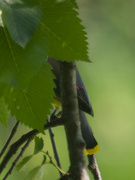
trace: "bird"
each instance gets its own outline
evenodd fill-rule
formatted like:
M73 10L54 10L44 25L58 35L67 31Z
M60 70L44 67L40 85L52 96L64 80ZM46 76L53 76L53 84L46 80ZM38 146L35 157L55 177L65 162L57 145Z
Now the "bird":
M86 116L85 113L87 113L93 117L94 115L93 111L88 95L85 85L77 69L76 71L76 77L77 91L77 95L79 107L79 113L81 128L82 136L86 146L84 151L85 155L90 155L94 154L99 151L99 146L94 136L91 128L89 124ZM47 60L52 67L52 71L55 77L54 82L56 86L54 89L55 94L54 101L53 103L56 108L59 108L61 105L61 100L60 79L60 61L50 57L49 56Z

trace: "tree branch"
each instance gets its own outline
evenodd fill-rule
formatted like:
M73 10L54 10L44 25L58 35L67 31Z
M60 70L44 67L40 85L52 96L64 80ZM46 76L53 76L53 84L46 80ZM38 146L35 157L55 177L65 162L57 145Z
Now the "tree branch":
M87 156L88 158L89 163L88 168L91 172L93 174L94 180L102 180L101 174L99 170L97 162L94 153L93 155L89 155Z
M3 169L4 169L11 158L16 152L23 143L24 143L29 139L35 136L41 132L38 132L37 130L33 130L25 134L17 141L13 144L11 146L9 150L5 156L3 160L0 165L0 174L2 173ZM61 125L63 125L63 121L60 117L58 120L55 120L44 125L44 130L48 130L47 129Z
M4 180L6 180L8 176L12 173L12 171L16 164L22 156L24 152L32 140L33 140L34 136L30 138L29 138L23 147L21 151L15 160L12 164L11 168L9 170L3 179Z
M6 150L14 135L15 134L19 124L19 121L18 121L13 128L8 139L0 153L0 159Z
M85 144L82 137L80 125L79 116L78 101L77 97L76 78L76 68L74 64L70 63L62 62L61 65L61 90L62 112L62 119L64 120L64 124L67 140L69 152L70 164L70 172L69 178L67 177L62 178L62 179L66 179L67 178L71 180L75 179L80 180L87 180L89 179L85 165L84 150Z

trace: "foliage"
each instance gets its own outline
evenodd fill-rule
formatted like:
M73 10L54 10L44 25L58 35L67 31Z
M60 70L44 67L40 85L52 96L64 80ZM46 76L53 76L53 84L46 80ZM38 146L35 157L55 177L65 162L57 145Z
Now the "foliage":
M35 138L35 140L34 153L31 155L25 157L17 164L16 169L17 171L21 171L34 156L40 153L44 154L43 155L42 161L40 165L38 165L32 169L26 177L27 180L36 179L34 180L39 179L37 180L41 179L42 180L42 178L44 174L44 165L49 164L53 165L55 168L63 173L65 173L58 167L57 166L53 161L51 156L49 155L48 151L46 152L42 151L42 150L44 146L43 139L38 137L37 135Z
M68 61L82 60L89 61L87 50L86 34L78 16L76 1L71 0L60 1L52 0L37 1L13 0L8 1L0 0L0 54L1 58L0 63L0 96L2 100L0 100L0 122L6 125L7 118L10 110L11 115L16 117L17 120L29 127L43 132L43 126L48 115L52 100L54 83L50 65L47 62L47 55L63 61ZM9 112L7 109L8 106Z
M40 150L42 150L44 145L43 140L43 139L36 136L35 138L35 142L34 153L31 155L24 157L19 163L16 167L16 170L19 171L32 159L32 157L40 152L42 151ZM43 162L42 165L44 164Z
M8 112L7 106L4 100L2 99L0 99L0 122L4 124L2 125L5 125L7 128L7 119L9 115L9 110Z
M33 35L34 32L36 28L40 21L41 13L40 9L36 6L30 6L25 3L20 3L20 1L18 1L14 4L6 2L7 1L2 1L2 18L4 26L7 27L9 33L13 40L22 47L24 48Z
M36 137L35 138L35 142L34 155L41 151L44 145L43 140L42 138Z

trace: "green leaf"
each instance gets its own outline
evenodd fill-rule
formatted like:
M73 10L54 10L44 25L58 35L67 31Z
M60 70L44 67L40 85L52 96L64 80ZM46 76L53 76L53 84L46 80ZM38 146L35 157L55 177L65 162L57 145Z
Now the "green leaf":
M43 139L36 136L35 138L35 142L34 155L40 152L43 148L44 144Z
M0 95L4 97L12 116L15 116L17 120L18 120L27 126L31 128L39 130L41 132L43 132L43 127L46 121L48 113L49 115L50 113L49 109L51 109L52 98L54 94L53 89L54 85L53 80L53 75L51 72L51 66L46 62L39 72L34 76L30 82L30 83L27 90L24 90L12 87L8 85L2 84L0 84Z
M76 0L66 0L69 4L71 4L72 7L77 8L78 8L78 6L76 2ZM58 3L65 1L65 0L57 0Z
M2 18L4 26L7 27L9 33L13 40L22 47L24 48L29 40L31 39L40 21L41 16L41 12L39 8L36 6L37 4L36 2L34 7L33 3L32 5L28 5L25 1L25 3L20 0L16 0L15 2L12 0L8 1L3 1L2 6Z
M18 171L22 170L22 169L28 162L33 156L34 155L29 155L31 156L27 156L20 161L16 166L16 170Z
M44 166L42 165L40 166L38 166L31 170L28 175L25 179L26 180L42 180L44 172Z
M9 111L6 104L5 105L5 101L2 99L0 99L0 123L1 123L5 126L7 127L7 120L9 116Z
M43 41L43 28L40 27L38 30L40 33L36 31L35 35L34 36L25 49L23 49L13 42L8 33L5 27L0 27L0 57L1 55L0 62L0 82L2 82L11 85L15 87L24 88L26 88L30 80L33 76L40 68L42 65L42 63L46 61L46 46Z
M71 3L73 7L78 8L78 6L76 2L76 0L68 0L69 2L70 3Z
M59 59L64 61L68 61L82 60L89 61L89 58L87 52L87 42L86 33L84 32L84 28L81 24L81 20L78 17L78 13L68 1L59 2L59 3L53 0L46 0L42 1L40 0L41 5L42 9L43 15L42 14L41 24L44 29L45 34L44 36L46 40L48 49L48 54L50 57L54 57L55 59Z
M65 61L84 60L88 61L89 59L87 53L87 44L85 35L84 28L81 24L81 20L78 18L78 14L72 7L70 2L66 1L60 3L56 3L56 1L52 0L47 0L43 1L39 0L43 15L42 16L42 20L40 24L36 30L32 39L28 42L26 47L24 49L18 46L11 38L6 28L0 26L0 40L1 38L0 45L1 58L0 65L0 82L6 83L15 87L25 89L33 75L38 71L44 61L46 60L47 54L51 57ZM32 1L28 1L31 3ZM12 2L13 1L7 1ZM0 1L1 2L5 1Z

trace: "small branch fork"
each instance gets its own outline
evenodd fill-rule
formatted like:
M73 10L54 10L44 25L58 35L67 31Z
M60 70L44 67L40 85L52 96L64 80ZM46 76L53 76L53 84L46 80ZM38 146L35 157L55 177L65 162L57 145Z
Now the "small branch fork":
M39 134L40 133L36 130L33 130L25 134L17 141L13 144L11 146L0 165L0 174L6 166L9 161L13 155L14 155L21 145L25 143L25 145L23 146L21 151L15 160L12 164L11 168L9 170L5 176L3 180L6 180L7 178L11 173L16 164L21 157L24 152L30 143L37 134ZM57 165L61 170L61 166L58 154L55 143L54 139L54 135L52 129L50 128L54 127L59 126L64 124L63 120L60 117L59 120L56 116L56 118L52 117L53 121L49 121L48 123L44 125L44 130L46 130L48 129L50 133L52 144L55 157L57 164ZM95 155L87 155L89 163L88 168L92 174L94 178L94 180L102 180L101 175L99 170L98 165L96 161ZM19 124L19 122L17 122L12 130L10 135L0 154L2 156L7 148L16 131ZM69 179L68 176L69 175L64 176L63 175L61 171L60 174L61 179L65 180L66 178ZM61 177L63 176L63 178Z
M29 144L36 135L40 133L40 132L36 130L33 130L25 134L17 141L13 144L12 144L10 148L6 154L0 165L0 175L4 169L9 161L19 148L22 144L26 142L26 143L23 147L20 153L17 157L15 161L13 163L10 169L6 175L3 180L6 180L7 176L11 173L15 165L18 161L19 159L22 155L25 150L28 146ZM58 119L53 121L52 121L44 125L44 130L46 130L50 128L58 126L63 125L63 122L61 118ZM3 147L6 147L6 148L2 148L5 149L1 151L3 156L3 154L8 146L8 145L11 140L8 140L5 146ZM15 134L15 131L17 130L12 130L12 131L11 133L12 135L10 135L9 139L12 139L13 135L14 134ZM17 123L13 129L17 129L15 127L19 126L18 125ZM14 132L13 134L12 132L13 132Z
M14 162L13 162L11 167L3 179L4 180L6 180L9 175L11 174L13 169L19 160L22 156L24 152L29 145L32 140L33 140L34 136L30 138L29 138L23 147L21 151L17 157Z

